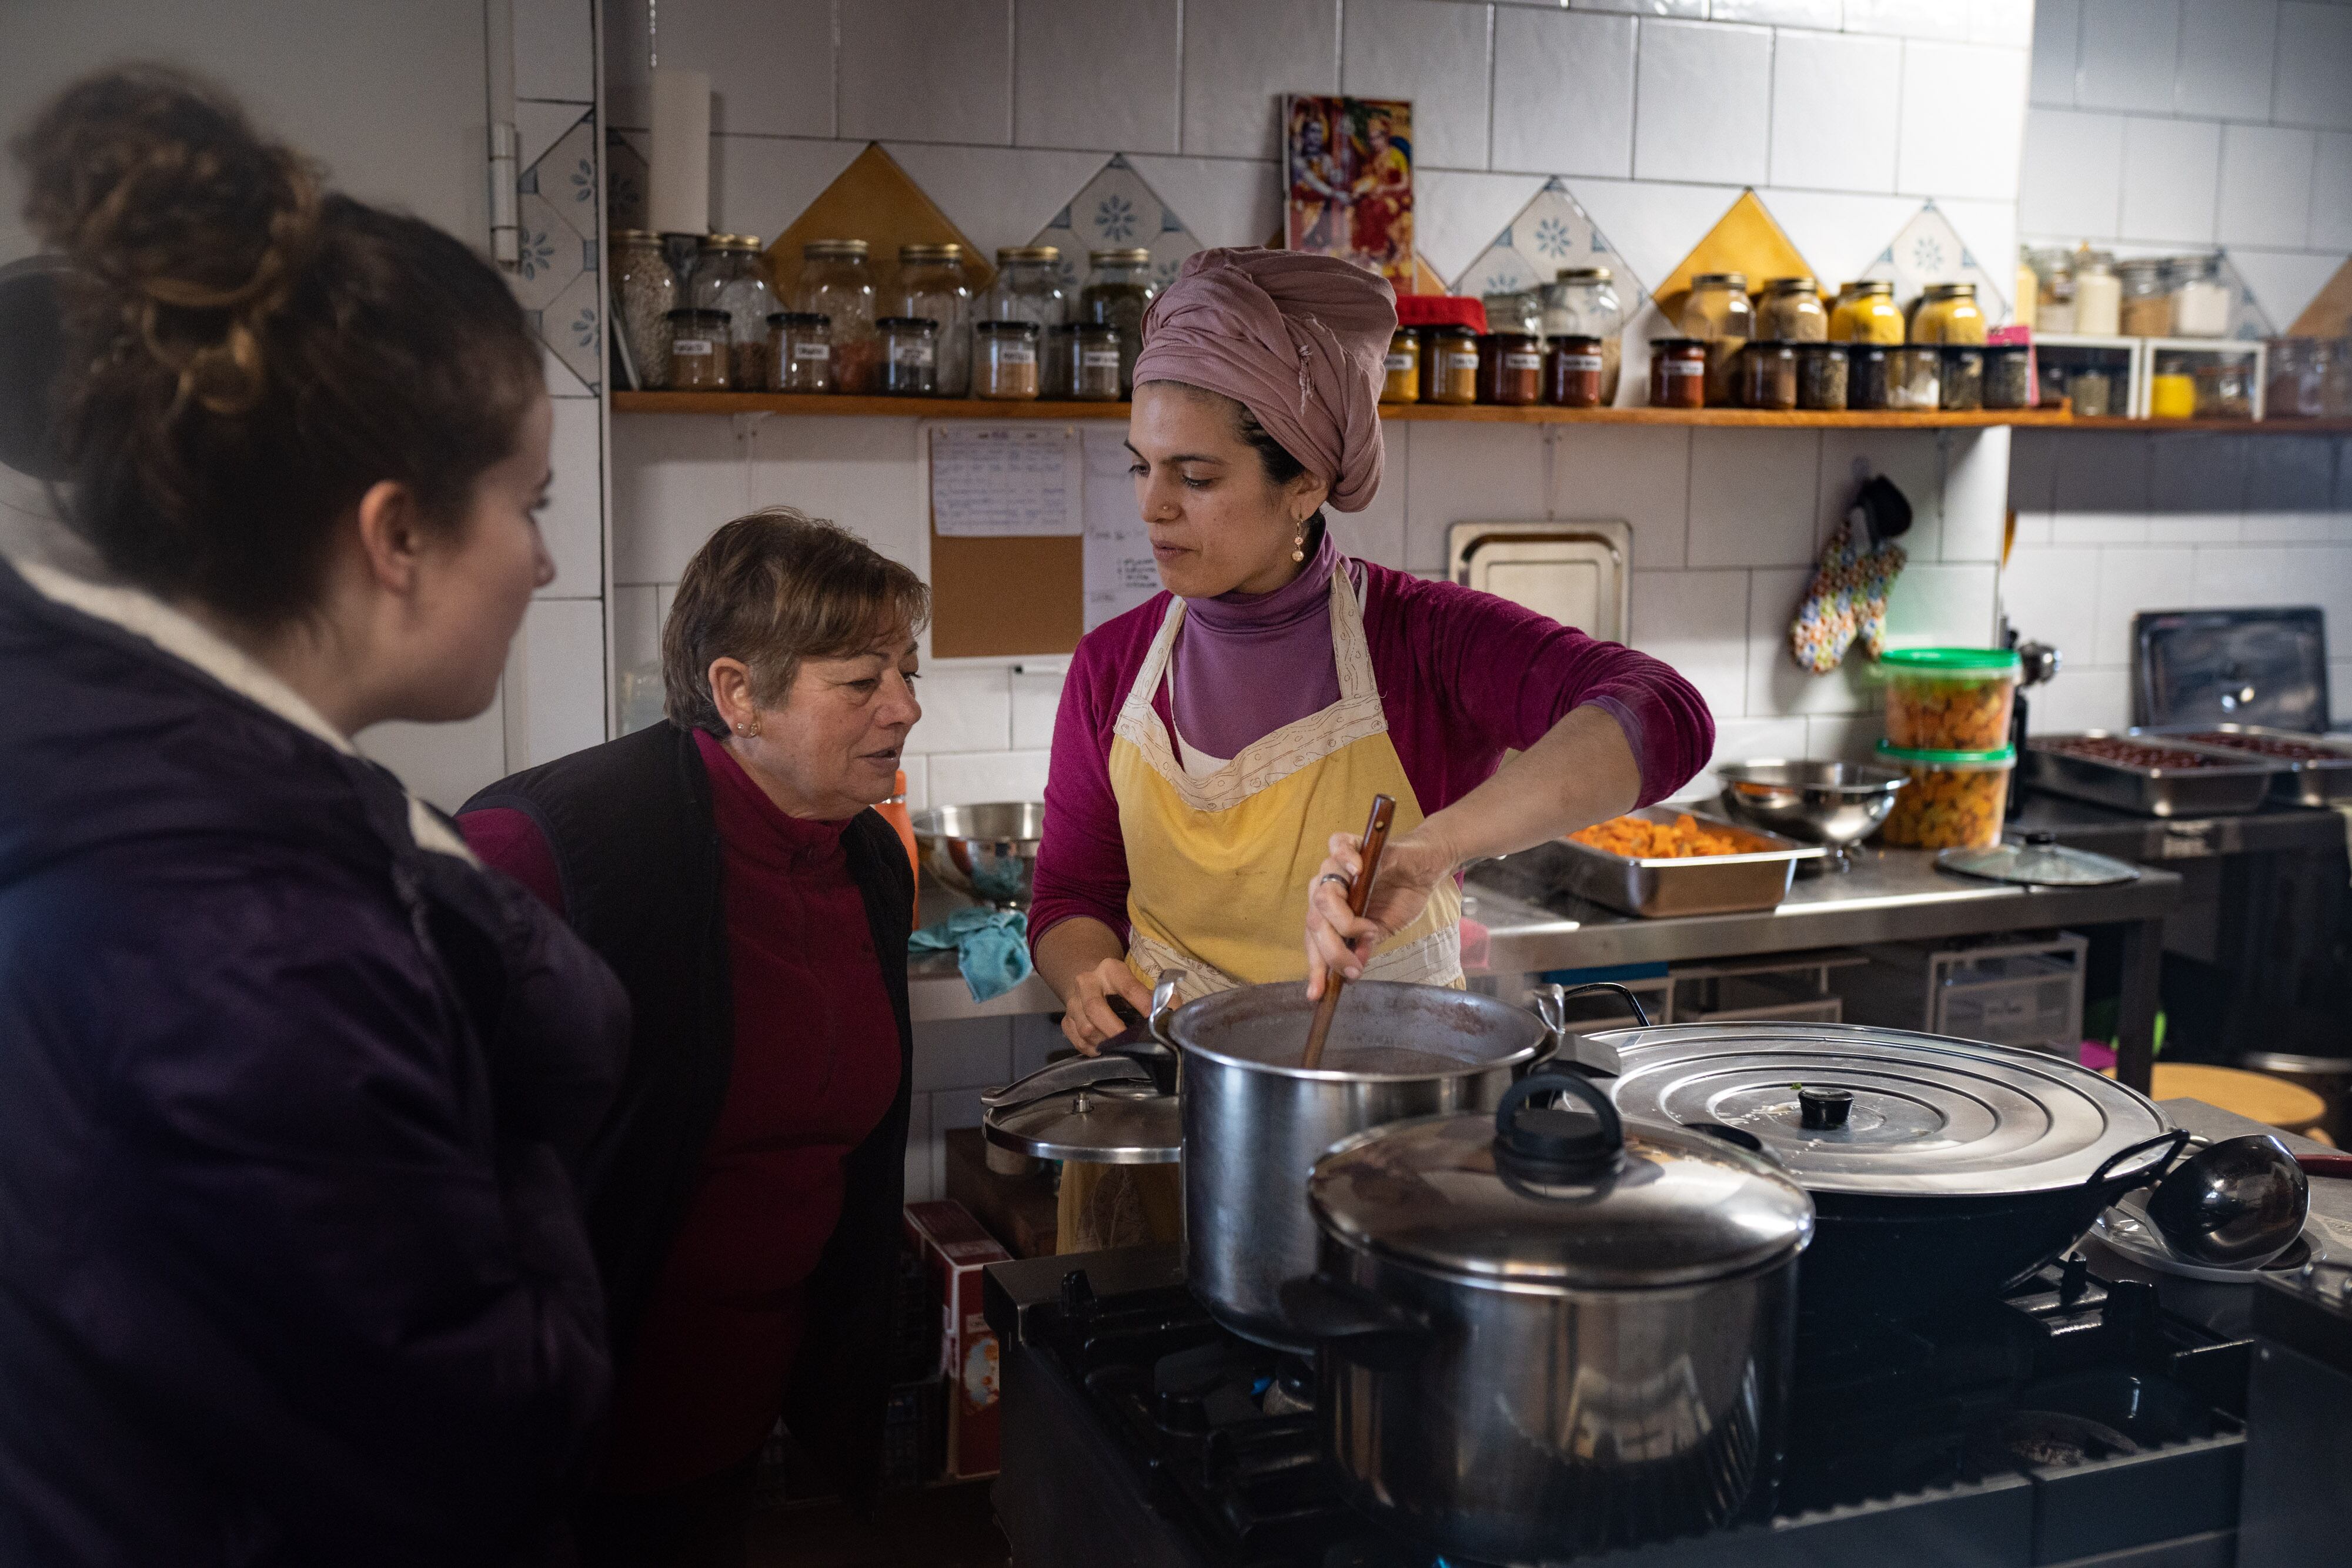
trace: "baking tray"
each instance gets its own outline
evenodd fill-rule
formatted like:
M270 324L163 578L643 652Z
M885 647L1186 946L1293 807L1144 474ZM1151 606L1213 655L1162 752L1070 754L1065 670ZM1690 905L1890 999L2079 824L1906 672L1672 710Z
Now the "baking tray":
M2334 753L2332 758L2296 760L2266 757L2225 747L2218 747L2234 756L2257 758L2281 769L2271 779L2271 795L2274 800L2320 809L2352 800L2352 744L2322 735L2262 726L2219 723L2136 728L2128 733L2175 740L2195 734L2224 733L2289 741ZM2216 747L2200 743L2195 748L2208 751Z
M1751 848L1732 855L1678 858L1630 858L1597 850L1568 838L1552 841L1533 856L1557 890L1642 917L1717 915L1773 909L1787 894L1799 862L1824 858L1825 848L1732 822L1709 813L1655 805L1629 814L1664 825L1685 814Z
M2088 729L2075 734L2042 737L2028 741L2023 759L2027 781L2038 789L2137 813L2164 818L2245 813L2260 808L2281 765L2219 748L2168 739L2164 745L2222 758L2221 766L2194 768L2140 768L2069 755L2048 748L2057 743L2082 738L2130 739L2126 733Z

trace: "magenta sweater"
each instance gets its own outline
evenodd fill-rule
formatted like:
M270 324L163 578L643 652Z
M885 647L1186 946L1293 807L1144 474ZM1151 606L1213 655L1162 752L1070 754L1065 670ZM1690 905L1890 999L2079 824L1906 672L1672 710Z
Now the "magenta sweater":
M1713 751L1714 722L1698 691L1669 666L1636 651L1591 637L1496 596L1340 557L1360 595L1367 642L1392 743L1424 816L1444 809L1491 777L1507 750L1528 748L1578 706L1599 706L1620 724L1641 768L1641 805L1665 799L1699 771ZM1126 937L1129 876L1108 765L1113 724L1169 606L1165 591L1085 636L1074 654L1057 716L1029 927L1032 944L1060 921L1090 915ZM1326 673L1259 664L1256 680L1297 684L1335 679ZM1189 613L1175 660L1199 659L1205 619ZM1234 735L1196 735L1185 727L1186 739L1222 757L1238 750ZM1155 703L1164 721L1171 712L1164 683Z

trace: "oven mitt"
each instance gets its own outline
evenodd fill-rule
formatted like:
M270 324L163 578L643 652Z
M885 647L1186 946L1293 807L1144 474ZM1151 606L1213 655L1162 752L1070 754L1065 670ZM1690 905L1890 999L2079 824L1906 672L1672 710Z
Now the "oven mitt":
M1790 628L1792 656L1800 666L1817 675L1833 671L1857 639L1874 659L1884 648L1887 593L1907 559L1906 551L1891 540L1908 529L1912 519L1910 505L1897 487L1881 475L1868 481L1822 551L1816 573Z
M955 951L961 974L974 1002L985 1002L1018 986L1034 969L1025 938L1026 920L1024 912L972 905L960 909L909 936L910 952Z

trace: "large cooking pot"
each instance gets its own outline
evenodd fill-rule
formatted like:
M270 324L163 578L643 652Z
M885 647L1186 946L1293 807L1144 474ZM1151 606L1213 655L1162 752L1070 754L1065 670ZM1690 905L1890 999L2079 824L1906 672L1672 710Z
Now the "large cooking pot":
M1178 1009L1160 1028L1181 1054L1185 1269L1193 1291L1226 1327L1258 1343L1303 1353L1312 1343L1285 1318L1277 1295L1281 1282L1312 1270L1317 1237L1303 1189L1315 1160L1341 1138L1384 1123L1459 1110L1491 1111L1517 1077L1557 1041L1546 1024L1526 1009L1476 993L1427 985L1361 980L1345 987L1322 1062L1311 1071L1299 1062L1314 1008L1301 983L1258 985L1213 993Z
M1603 1091L1575 1073L1552 1069L1520 1081L1491 1116L1456 1113L1375 1129L1340 1144L1316 1164L1307 1196L1321 1237L1317 1273L1284 1287L1285 1308L1318 1340L1317 1413L1325 1453L1354 1506L1452 1554L1500 1563L1549 1561L1697 1531L1769 1512L1781 1442L1793 1343L1797 1259L1813 1230L1812 1207L1802 1189L1765 1159L1693 1131L1621 1123ZM1582 1102L1589 1113L1538 1106L1557 1092Z
M1770 1155L1813 1197L1819 1226L1805 1268L1804 1311L1910 1318L1994 1293L2060 1255L2121 1195L2158 1179L2187 1140L2147 1098L2106 1078L2042 1052L1865 1026L1731 1022L1610 1030L1583 1037L1579 1059L1614 1076L1609 1092L1625 1117L1712 1130Z

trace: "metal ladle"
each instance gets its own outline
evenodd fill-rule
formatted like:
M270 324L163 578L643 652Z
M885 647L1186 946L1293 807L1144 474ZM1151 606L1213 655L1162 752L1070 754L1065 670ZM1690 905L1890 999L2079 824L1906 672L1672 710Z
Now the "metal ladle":
M2255 1269L2286 1250L2300 1237L2309 1211L2309 1181L2296 1159L2274 1135L2254 1134L2215 1142L2181 1163L2158 1184L2146 1201L2147 1216L2172 1253L2186 1260L2216 1268Z

